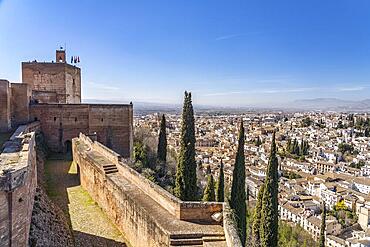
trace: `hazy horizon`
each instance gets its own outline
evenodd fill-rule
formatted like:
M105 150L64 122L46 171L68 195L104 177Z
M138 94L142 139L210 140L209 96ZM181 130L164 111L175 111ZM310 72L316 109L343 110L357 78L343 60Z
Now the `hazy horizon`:
M80 56L82 73L82 98L92 99L181 104L184 90L192 91L195 104L217 106L265 106L286 104L298 99L333 98L348 100L362 100L370 97L370 30L369 1L311 1L307 2L283 1L266 3L241 1L186 1L179 2L155 1L133 2L65 1L61 4L53 1L41 1L23 2L19 0L2 0L0 4L0 55L0 77L15 82L20 82L20 62L29 60L48 61L55 59L54 52L57 47L66 45L68 63L71 56Z

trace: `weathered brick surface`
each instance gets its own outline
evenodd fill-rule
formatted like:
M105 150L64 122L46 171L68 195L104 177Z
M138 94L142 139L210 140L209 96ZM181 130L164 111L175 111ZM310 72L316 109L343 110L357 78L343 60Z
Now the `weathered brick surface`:
M11 126L10 113L10 100L11 94L9 86L9 82L6 80L0 80L0 132L9 130Z
M32 94L31 89L28 84L20 83L11 83L11 113L12 127L15 127L29 122L29 104L31 97Z
M73 138L73 158L80 169L80 175L81 185L88 191L91 196L107 214L127 238L131 245L140 247L169 246L174 241L186 243L190 241L196 241L201 244L207 243L207 246L225 246L223 227L211 218L212 213L222 212L223 203L183 202L160 187L149 181L132 169L115 153L81 134L78 138ZM117 165L118 172L105 175L103 165ZM208 238L207 242L202 240Z
M35 144L35 132L29 133L30 129L25 126L20 126L16 132L6 144L3 152L0 156L0 246L27 246L32 212L34 200L35 191L37 184L36 157ZM32 124L32 128L36 127Z
M30 85L31 88L34 92L32 97L42 103L81 103L81 73L80 68L66 63L52 63L48 62L44 63L34 62L22 62L22 82Z
M79 133L90 134L96 132L98 141L110 147L124 157L129 157L131 153L133 129L132 123L133 114L132 105L106 105L84 104L38 104L30 106L30 115L31 120L37 120L41 122L41 127L44 134L48 146L54 151L63 152L66 147L67 141L72 141L73 138L78 137Z

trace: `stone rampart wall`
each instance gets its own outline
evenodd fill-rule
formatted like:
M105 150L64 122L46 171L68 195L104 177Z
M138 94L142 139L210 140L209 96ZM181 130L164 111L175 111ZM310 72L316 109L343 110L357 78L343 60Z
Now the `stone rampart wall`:
M127 193L126 188L119 185L106 176L102 170L98 169L94 163L94 161L86 157L81 159L78 163L80 167L80 175L81 185L88 191L90 195L99 205L120 230L128 240L132 246L139 247L169 246L169 237L164 229L161 228L150 215L150 213L143 206L139 204Z
M133 184L137 193L142 194L144 193L170 213L174 219L200 222L212 224L218 223L211 216L218 212L222 212L223 207L223 203L209 202L183 202L159 186L145 178L127 165L127 160L122 159L119 155L100 144L92 141L81 133L78 138L73 139L73 157L80 169L80 174L81 184L99 205L108 215L125 235L129 241L134 246L169 246L170 236L169 232L173 229L165 229L165 227L157 223L151 212L139 201L142 196L132 197L129 192ZM117 181L112 177L105 174L102 168L99 160L95 160L87 153L91 151L97 151L113 164L117 164L118 172L123 177L122 181ZM81 144L84 144L86 150L80 150Z
M9 81L5 80L0 80L0 132L4 132L9 131L11 127L10 108L10 103L11 93L9 85Z
M28 84L20 83L11 83L11 112L12 128L16 128L18 126L23 124L27 124L29 121L29 103L31 99L31 95L32 95L31 89Z
M35 147L35 133L39 128L39 123L31 123L33 124L20 126L12 136L9 141L4 144L4 148L0 156L0 246L27 246L35 192L37 184L36 154Z
M37 120L41 122L41 127L45 137L48 147L53 151L58 152L62 152L66 151L67 143L72 141L72 139L79 136L80 132L88 135L96 133L97 139L100 142L114 150L124 157L130 157L132 151L133 125L133 108L132 104L122 105L79 104L36 104L30 106L30 116L31 120Z
M243 246L239 237L234 215L233 216L233 212L228 204L229 203L224 203L223 216L223 224L227 246L228 247L241 247Z

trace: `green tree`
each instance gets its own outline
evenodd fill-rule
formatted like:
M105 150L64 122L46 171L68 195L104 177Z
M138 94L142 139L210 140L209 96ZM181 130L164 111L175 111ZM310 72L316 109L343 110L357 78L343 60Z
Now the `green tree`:
M364 134L365 137L370 137L370 128L366 128Z
M256 206L255 207L253 215L252 224L252 245L253 247L257 247L261 246L261 242L260 244L261 238L260 234L261 224L261 217L262 201L264 190L264 186L262 185L258 193Z
M147 167L148 159L148 152L146 146L141 142L135 142L134 147L133 153L133 157L135 161L135 162L139 162L144 166L142 167Z
M262 146L262 142L259 136L255 139L255 145L259 147L261 144Z
M217 189L216 198L217 202L224 202L224 166L222 160L221 161L219 175L218 181L217 184Z
M177 166L176 177L174 192L176 196L183 200L188 201L197 200L197 191L198 193L197 182L195 152L195 133L194 118L194 114L191 97L191 93L185 92L184 103L183 107L182 116L182 122L180 139L180 149Z
M319 243L319 247L325 247L325 236L326 220L326 208L325 201L323 204L322 219L320 233Z
M309 127L312 123L312 119L311 121L310 117L305 117L302 121L302 126L305 127Z
M353 153L354 149L352 145L347 143L340 143L338 146L338 150L344 155L346 153L351 153L349 154Z
M234 208L240 238L243 245L245 245L246 237L246 202L245 179L245 160L244 147L245 139L243 121L241 121L240 126L239 133L238 146L233 173L233 178L232 182L231 195L230 205L233 210Z
M261 226L261 247L276 247L278 244L278 160L276 154L275 131L272 137L272 142L271 149L264 187L264 191L262 199L261 222L264 222Z
M292 143L290 137L287 141L286 150L286 152L291 153L291 149Z
M305 146L303 138L301 139L300 148L299 155L304 155L304 144Z
M208 177L207 185L205 189L203 197L203 201L207 202L210 201L215 201L215 188L214 179L212 174L211 173Z
M165 116L163 113L161 120L160 126L160 130L158 140L157 157L158 161L163 162L161 163L166 163L167 149L167 145L166 126L166 121Z

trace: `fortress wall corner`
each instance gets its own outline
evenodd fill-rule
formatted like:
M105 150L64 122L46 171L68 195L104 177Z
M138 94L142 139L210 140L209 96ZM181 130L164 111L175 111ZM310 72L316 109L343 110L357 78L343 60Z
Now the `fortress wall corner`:
M72 140L73 152L73 158L80 168L80 176L81 186L87 190L90 195L99 205L129 241L132 246L145 247L150 247L169 246L169 237L166 231L159 226L154 220L150 212L127 193L130 187L121 186L105 175L103 171L97 168L95 161L79 151L77 147L81 139L76 138Z
M104 145L122 155L122 157L130 157L132 145L131 140L131 136L133 135L132 120L133 122L132 109L132 105L103 105L89 104L89 125L90 133L97 132L97 140Z
M81 184L118 227L133 246L169 246L169 241L173 239L171 234L172 230L167 224L162 221L157 221L158 217L168 217L170 221L177 221L181 220L199 222L212 225L221 223L212 218L214 214L223 212L223 203L209 202L183 202L162 188L147 179L128 166L125 159L116 163L121 157L101 144L94 142L87 136L80 134L78 138L74 138L72 142L73 154L73 159L79 167ZM107 175L104 171L103 165L110 165L115 164L119 172ZM152 207L156 208L160 206L162 211L155 210L156 213L161 212L161 215L153 214ZM200 231L193 234L202 234Z

